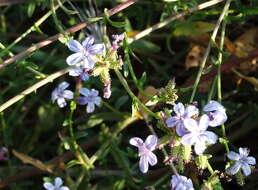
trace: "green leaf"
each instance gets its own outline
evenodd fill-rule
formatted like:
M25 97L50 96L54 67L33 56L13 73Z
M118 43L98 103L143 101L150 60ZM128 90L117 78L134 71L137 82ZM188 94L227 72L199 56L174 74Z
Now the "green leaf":
M76 165L81 165L81 163L77 160L72 160L66 164L66 169L70 168Z
M118 22L112 21L109 17L107 10L106 8L104 11L104 20L111 25L117 28L124 28L126 24L125 22Z
M36 4L35 3L31 3L28 5L27 12L28 17L31 17L33 14L35 10L36 6Z
M120 109L120 107L124 105L129 99L128 95L124 95L124 96L119 97L116 102L115 104L115 108Z
M143 72L142 76L141 77L138 81L138 83L140 88L144 88L143 87L146 82L147 76L146 72Z
M160 98L156 95L154 96L144 105L148 106L152 106L156 104L160 101Z
M139 105L138 102L134 99L133 98L132 105L132 116L133 118L136 114L136 111L137 113L139 109Z
M145 40L139 40L132 42L129 46L130 48L135 49L139 49L146 52L153 53L157 53L161 51L161 48L157 45L149 41Z

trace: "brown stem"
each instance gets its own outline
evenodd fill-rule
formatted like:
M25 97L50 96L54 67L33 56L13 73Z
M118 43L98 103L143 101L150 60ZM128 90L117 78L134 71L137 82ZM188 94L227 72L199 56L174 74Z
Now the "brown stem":
M61 37L64 37L65 33L66 34L74 33L88 26L91 23L84 22L79 24L78 24L66 30L65 30L64 34L62 34L60 33L50 37L36 44L21 52L14 56L7 59L0 64L0 69L1 69L6 66L27 55L35 51L52 43L57 40ZM129 0L125 2L121 4L120 4L115 7L111 9L107 12L109 16L111 16L118 13L137 2L139 0Z

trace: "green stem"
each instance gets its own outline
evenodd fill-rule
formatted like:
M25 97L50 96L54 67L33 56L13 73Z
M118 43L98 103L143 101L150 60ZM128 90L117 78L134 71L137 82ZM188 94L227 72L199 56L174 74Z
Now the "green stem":
M90 160L86 154L87 153L83 152L82 148L77 144L75 134L74 136L72 120L73 114L75 109L71 106L68 120L69 122L69 131L71 138L71 146L72 150L75 154L77 158L81 163L86 170L87 171L89 170L87 169L93 168L93 166L90 162Z
M118 78L124 87L126 91L127 91L131 98L137 102L143 110L143 111L147 113L151 116L157 119L161 119L158 115L153 112L142 103L134 94L131 90L127 82L124 78L123 76L118 69L115 69L115 72L118 77Z
M207 101L209 103L212 98L214 97L214 93L215 87L217 83L217 78L218 80L217 75L214 79L209 93Z
M212 176L214 173L214 171L212 167L208 161L207 162L207 168L211 174Z
M106 102L102 100L102 104L107 108L116 114L121 116L125 116L124 115L123 113L119 111L115 108Z
M225 20L222 24L221 36L220 45L220 50L218 55L218 59L219 65L218 65L217 82L217 90L218 102L222 103L222 98L221 81L221 68L222 60L223 56L222 55L224 43L225 37L226 24ZM226 131L224 123L222 126L221 124L221 129L223 138L227 137L226 136ZM224 143L226 151L229 152L229 146L227 141L224 142L226 143ZM227 13L227 11L225 15L226 17Z
M217 22L213 32L211 38L209 42L205 53L199 69L195 82L193 86L193 91L191 95L190 102L193 102L197 89L202 74L207 60L210 53L211 47L212 47L212 43L214 43L219 29L220 25L224 18L229 8L230 4L232 0L227 0L227 1L221 14Z

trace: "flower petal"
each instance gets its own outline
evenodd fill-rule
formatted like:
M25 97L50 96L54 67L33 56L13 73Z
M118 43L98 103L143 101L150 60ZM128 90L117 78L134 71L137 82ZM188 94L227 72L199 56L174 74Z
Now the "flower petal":
M246 163L243 163L241 169L242 167L242 170L245 176L247 176L251 174L251 170L250 166Z
M197 141L194 147L195 153L198 155L204 154L203 153L205 150L206 149L205 142L201 140L202 141Z
M149 152L148 157L148 163L152 166L156 165L157 163L157 158L155 154L151 152Z
M193 119L189 118L186 119L185 118L183 122L186 129L191 132L197 132L201 129L199 129L197 121Z
M88 69L90 69L90 70L94 68L95 64L95 62L89 54L86 58L85 56L85 59L83 61L84 65L83 66Z
M51 97L52 102L53 104L58 97L58 90L56 89L52 92Z
M180 102L174 106L173 109L176 114L180 116L184 116L183 115L185 111L184 105Z
M84 49L82 45L76 40L70 40L67 45L69 49L70 50L77 53L80 52L82 52Z
M90 90L86 88L80 88L79 92L81 92L79 93L87 97L91 94Z
M93 55L102 53L104 50L104 44L96 44L91 46L86 50L90 51L88 52Z
M67 64L71 66L76 64L80 62L84 59L84 55L83 57L82 53L75 53L73 54L69 56L68 56L66 60Z
M65 82L63 82L58 85L58 89L63 90L65 90L69 85L69 83L68 83L64 81Z
M61 108L65 107L67 104L64 98L58 98L57 101L58 106Z
M228 153L227 152L227 157L231 160L239 161L238 160L240 159L240 155L238 153L231 151Z
M48 182L45 182L43 185L45 189L50 190L54 190L56 188L53 186L54 185Z
M62 179L60 177L56 177L54 181L55 187L58 188L56 187L61 187L61 186L63 183Z
M207 138L208 144L215 144L218 138L216 134L212 132L208 131L205 131L204 134Z
M195 115L198 115L199 114L199 110L196 106L192 105L188 105L190 106L186 107L185 112L186 113L184 113L186 117L191 117Z
M210 120L209 119L208 115L204 114L205 115L202 115L199 121L199 129L203 131L206 131L207 127L208 128Z
M247 157L247 163L251 165L255 165L256 163L256 159L253 157Z
M153 151L155 148L157 144L158 140L157 136L153 135L150 135L146 138L145 143L146 147L150 150Z
M134 146L138 147L143 145L143 140L141 138L137 137L134 137L130 139L129 143Z
M78 104L82 105L86 105L88 102L87 98L85 97L81 97L77 98L77 100Z
M240 155L248 156L249 152L249 149L247 148L241 148L240 146L239 151Z
M67 99L73 99L74 93L73 92L69 90L65 90L63 93L63 97Z
M216 111L214 112L210 112L209 114L211 119L210 120L209 125L213 127L219 126L225 123L227 119L227 116L225 112Z
M90 37L86 37L84 41L82 43L83 46L87 51L89 47L93 45L94 41L94 37L92 36L88 36Z
M58 190L70 190L67 186L63 186Z
M85 73L82 73L80 76L81 80L85 81L89 79L89 75Z
M235 175L239 170L241 166L241 163L237 161L229 170L229 171L231 175Z
M94 96L98 96L99 92L98 90L92 89L91 90L91 95Z
M142 173L146 173L148 170L148 160L147 156L142 156L140 157L139 166L140 170Z
M87 113L92 113L95 109L95 104L90 102L89 102L86 108Z
M183 121L179 120L176 126L176 131L179 136L183 136L188 133L187 132L187 131L184 125Z
M166 121L167 126L171 128L175 126L176 126L177 122L179 121L178 117L169 117Z
M225 112L225 108L218 102L213 100L212 99L209 103L204 106L203 111L207 112L218 111Z
M83 69L80 67L76 67L74 68L69 71L69 75L72 76L80 76L81 74L82 72L83 74Z
M183 145L188 146L186 145L191 145L195 143L197 139L196 136L190 133L191 134L187 134L182 137L181 142Z
M95 105L100 106L101 100L101 98L99 97L95 97L94 100L94 104L97 104Z

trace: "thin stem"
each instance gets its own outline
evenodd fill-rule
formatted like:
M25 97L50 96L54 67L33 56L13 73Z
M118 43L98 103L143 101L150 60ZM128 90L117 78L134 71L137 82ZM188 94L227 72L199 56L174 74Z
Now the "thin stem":
M70 136L71 136L71 146L72 150L75 154L77 158L81 163L84 167L86 171L90 168L93 168L93 166L90 162L90 160L86 154L87 153L84 153L80 146L77 144L75 134L74 136L73 128L73 124L72 119L75 108L74 110L71 105L68 121L69 121L69 126L68 124Z
M216 77L218 76L216 76L213 81L210 91L208 97L207 102L211 102L209 101L213 98L214 94L215 87L217 83L218 78Z
M62 37L64 37L64 34L74 33L86 27L91 23L88 22L82 22L66 30L65 31L63 35L62 33L57 34L46 39L32 46L16 55L12 57L7 59L0 64L0 69L1 69L8 65L25 56L26 56L35 51L52 43ZM121 4L120 4L113 8L109 10L108 11L108 15L111 16L120 12L130 6L136 3L139 0L129 0L125 2ZM24 32L27 33L27 32L28 31ZM50 13L51 15L51 10Z
M203 71L211 49L212 43L214 43L219 29L220 25L224 18L229 8L230 4L232 0L227 0L222 12L217 22L213 32L210 40L208 44L208 46L206 50L202 61L196 78L195 82L193 86L193 91L189 102L192 102L194 99L197 89L201 76Z
M124 115L123 113L119 111L115 108L106 102L102 100L102 104L110 110L116 114L121 116L125 116Z
M212 0L201 4L182 13L175 15L172 16L168 18L163 21L156 24L144 30L136 35L132 38L128 39L129 44L130 43L134 41L144 37L145 36L146 36L152 32L165 26L171 22L178 19L183 17L189 14L190 13L200 10L201 10L219 3L225 1L223 0Z
M26 31L21 35L14 41L8 46L0 53L0 57L4 55L7 52L9 52L9 50L24 38L29 34L35 30L35 28L37 28L52 14L52 10L49 11L42 17L32 26ZM59 8L59 5L53 7L53 10L55 10ZM13 56L12 54L11 56Z
M160 117L156 114L153 112L140 101L134 94L131 90L127 82L124 78L122 74L121 74L119 70L115 69L115 72L118 77L118 78L124 87L125 89L131 97L132 99L136 101L145 112L149 114L147 115L149 115L157 119L160 119Z
M214 171L212 167L208 161L207 162L207 168L211 174L211 175L214 174Z

